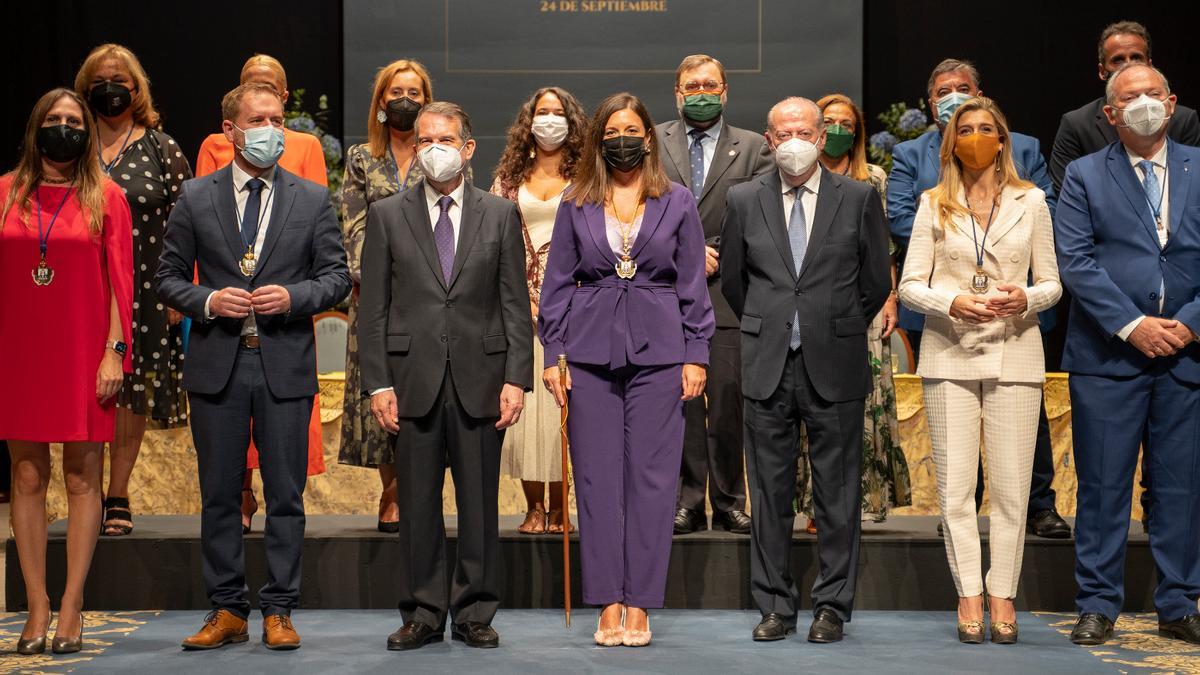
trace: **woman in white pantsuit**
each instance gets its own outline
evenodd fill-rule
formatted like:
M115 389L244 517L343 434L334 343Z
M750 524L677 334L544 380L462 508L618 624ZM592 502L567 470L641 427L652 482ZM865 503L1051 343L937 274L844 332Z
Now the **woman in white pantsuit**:
M1016 643L1015 598L1022 559L1027 503L1044 374L1044 356L1036 312L1052 307L1061 295L1050 217L1043 192L1019 176L1013 162L1006 120L993 101L980 97L964 102L947 125L941 148L941 181L921 197L898 294L906 305L927 315L917 374L922 375L948 557L958 594L958 631L961 642L978 644L984 640L981 551L974 501L982 429L991 499L990 562L986 585L990 598L992 641Z

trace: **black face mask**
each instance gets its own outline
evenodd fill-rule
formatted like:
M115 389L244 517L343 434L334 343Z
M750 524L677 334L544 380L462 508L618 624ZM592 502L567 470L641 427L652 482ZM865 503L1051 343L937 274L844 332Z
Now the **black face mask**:
M620 136L603 139L603 156L608 165L614 169L625 172L630 171L641 164L646 153L645 138L636 136Z
M36 134L36 142L39 152L44 156L52 161L60 163L68 162L78 159L87 147L88 133L87 129L76 129L66 125L51 126L39 128Z
M422 105L407 97L390 100L386 105L387 124L398 131L406 132L413 129L417 115Z
M129 108L132 102L132 93L130 89L122 85L109 81L105 81L92 87L89 94L89 105L96 114L107 117L117 117Z

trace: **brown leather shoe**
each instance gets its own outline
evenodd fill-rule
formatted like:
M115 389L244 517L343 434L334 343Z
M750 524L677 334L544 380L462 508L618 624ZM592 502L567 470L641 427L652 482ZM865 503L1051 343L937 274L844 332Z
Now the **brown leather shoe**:
M230 643L244 643L248 641L247 622L226 609L220 609L210 612L205 619L205 625L195 634L185 639L182 643L183 650L205 650L218 648Z
M264 617L263 624L262 642L268 649L277 650L293 650L300 647L300 638L287 615L276 614Z

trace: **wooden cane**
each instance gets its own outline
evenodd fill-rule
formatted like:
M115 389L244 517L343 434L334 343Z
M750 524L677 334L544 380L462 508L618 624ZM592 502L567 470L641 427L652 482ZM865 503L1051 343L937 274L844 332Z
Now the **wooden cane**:
M562 496L563 550L563 571L565 624L569 630L571 623L571 578L569 524L568 495L569 476L568 463L568 447L569 443L567 429L568 407L565 399L568 368L565 354L559 354L557 362L559 381L564 397L564 403L560 411L560 431L562 486L561 492Z

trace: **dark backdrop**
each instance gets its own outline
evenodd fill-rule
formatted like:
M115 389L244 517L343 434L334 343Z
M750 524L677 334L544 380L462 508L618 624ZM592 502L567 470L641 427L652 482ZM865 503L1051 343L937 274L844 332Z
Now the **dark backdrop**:
M290 87L306 88L305 106L314 110L320 93L330 96L332 132L341 138L342 3L324 0L291 0L284 5L213 0L172 2L139 0L102 3L77 0L42 3L15 3L7 9L5 41L9 50L8 94L0 116L0 172L13 168L28 115L38 97L55 86L73 87L75 73L92 47L110 41L128 46L139 58L151 79L154 100L163 117L164 130L178 140L192 165L204 136L220 130L220 97L237 85L241 64L256 51L280 58L286 69Z

